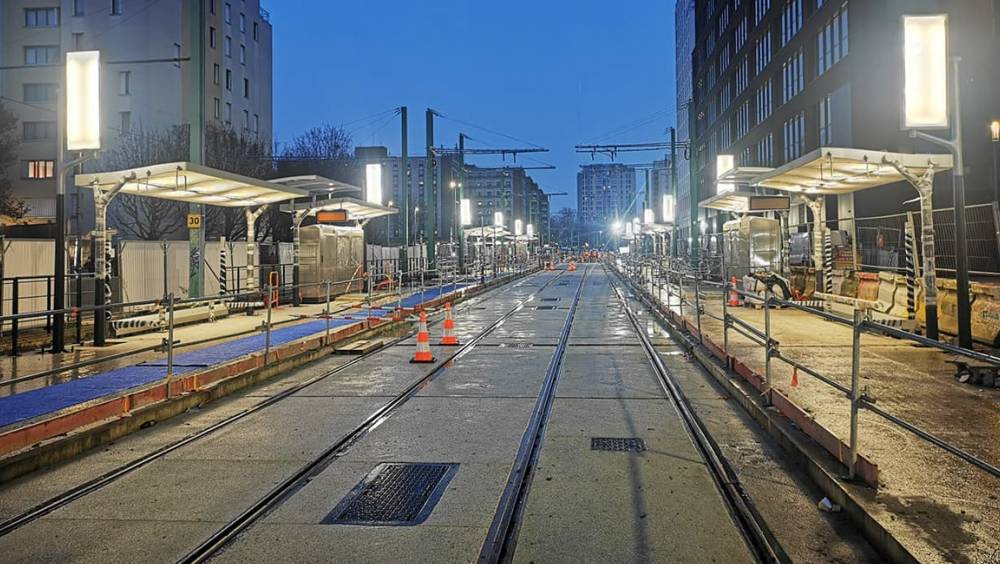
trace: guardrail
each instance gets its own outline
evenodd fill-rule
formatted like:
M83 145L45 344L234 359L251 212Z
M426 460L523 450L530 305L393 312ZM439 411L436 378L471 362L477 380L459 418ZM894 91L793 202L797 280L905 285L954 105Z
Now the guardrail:
M271 327L296 320L291 319L275 323L272 318L275 289L266 284L261 289L251 292L232 293L198 298L178 299L172 292L165 299L145 300L23 313L0 316L0 323L10 323L15 327L19 321L59 315L76 315L78 319L85 313L96 314L101 311L128 307L155 306L162 316L165 335L160 344L154 345L65 365L2 381L0 386L8 386L45 377L50 377L113 360L153 351L163 351L167 353L168 383L173 374L173 355L175 347L200 345L250 333L265 332L265 355L270 352ZM176 325L175 314L181 308L206 304L228 303L247 303L250 310L263 309L265 318L258 327L216 337L183 343L173 338ZM404 282L400 272L395 273L395 283L379 296L372 292L369 276L357 276L349 279L329 281L291 286L295 289L322 287L325 292L325 305L322 315L326 322L324 343L328 344L330 340L331 307L334 287L346 284L362 283L370 290L365 293L363 307L369 314L374 309L373 302L377 297L396 296L396 309L402 309L403 294L419 294L422 304L428 291L435 290L439 296L443 288L472 280L472 278L455 273L442 277L439 270L424 268L409 282ZM512 270L510 274L520 274L527 270L529 264L525 264L520 268ZM11 348L17 350L16 340L18 336L16 329L9 335L14 341ZM495 272L493 278L503 275Z
M723 354L729 357L729 331L734 330L753 343L763 348L765 357L763 398L766 405L771 401L772 359L777 359L843 394L849 402L850 415L849 450L847 463L849 480L856 477L859 444L861 440L858 424L859 413L863 409L875 415L995 477L1000 478L1000 468L956 446L918 426L877 406L875 401L860 385L863 334L878 334L909 341L955 355L1000 367L1000 357L938 341L873 321L868 311L855 309L852 319L775 296L768 287L762 295L736 288L723 276L722 282L704 279L701 270L681 261L666 262L660 258L653 259L630 257L613 265L631 281L644 289L648 286L658 291L652 297L661 308L660 296L666 291L668 309L676 306L683 320L685 304L694 314L700 343L705 344L700 320L704 314L723 323ZM791 308L813 315L817 318L851 327L852 331L850 387L782 353L779 343L772 338L772 309L776 306ZM764 328L759 328L730 313L727 301L730 293L760 304L763 310ZM706 313L702 305L701 288L709 285L721 289L723 316ZM690 300L684 284L691 280L694 301Z

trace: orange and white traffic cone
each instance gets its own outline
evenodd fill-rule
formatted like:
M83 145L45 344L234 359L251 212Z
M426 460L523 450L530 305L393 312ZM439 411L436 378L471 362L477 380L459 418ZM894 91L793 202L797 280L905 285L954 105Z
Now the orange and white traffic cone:
M798 368L793 366L793 370L791 380L791 387L794 388L798 387L799 384L798 379Z
M451 302L447 302L445 306L444 332L439 344L445 346L456 346L460 344L454 331L455 325L453 317Z
M420 311L418 331L416 340L417 344L416 350L414 356L410 361L412 363L433 363L435 359L432 354L429 343L429 334L427 325L426 312Z
M731 283L731 287L729 295L728 306L733 307L737 307L740 305L739 298L738 294L736 290L737 282L737 278L734 276L732 276Z

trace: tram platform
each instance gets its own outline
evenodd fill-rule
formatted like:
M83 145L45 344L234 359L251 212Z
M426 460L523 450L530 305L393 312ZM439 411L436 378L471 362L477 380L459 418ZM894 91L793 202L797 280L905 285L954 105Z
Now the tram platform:
M46 385L44 380L20 384L26 390L18 391L18 386L9 386L8 394L0 398L0 459L44 441L163 400L172 395L206 387L247 371L261 368L303 351L319 347L329 329L331 343L397 318L416 307L436 305L443 300L471 288L469 284L445 284L402 296L386 296L369 304L342 302L331 310L329 322L325 319L325 304L278 308L272 311L272 323L277 325L270 332L270 358L262 357L268 338L261 329L262 316L234 316L203 324L176 328L175 338L180 341L244 334L201 345L191 350L177 349L173 359L173 379L167 390L168 361L163 352L147 353L146 359L129 357L121 366L98 369ZM124 337L116 346L116 352L141 349L152 339L162 338L162 334Z

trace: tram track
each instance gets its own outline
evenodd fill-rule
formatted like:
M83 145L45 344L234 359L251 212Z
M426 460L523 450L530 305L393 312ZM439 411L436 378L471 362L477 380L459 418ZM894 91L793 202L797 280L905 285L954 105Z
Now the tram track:
M605 273L611 287L624 310L664 393L668 396L690 438L706 463L706 467L734 523L757 562L774 563L786 563L791 561L757 510L739 478L704 424L695 411L675 378L664 364L635 313L630 306L628 298L605 267Z
M358 356L347 362L281 391L245 409L231 415L199 431L167 444L74 487L64 491L0 523L0 539L38 519L104 488L124 477L178 450L198 442L234 424L268 408L316 384L345 371L410 338L416 332L411 330L387 343L378 349ZM523 300L510 312L504 315L508 316L521 307L566 271L561 271L550 279L541 287ZM469 300L462 305L468 307L481 302L505 286L501 286ZM432 371L440 369L453 358L436 363ZM494 329L497 322L489 326ZM520 285L523 280L514 284Z
M219 529L177 562L186 564L209 561L256 523L276 509L347 452L350 448L387 420L422 389L439 376L457 360L465 356L511 317L520 311L539 294L566 272L561 270L528 296L520 300L511 308L445 358L435 363L431 369L386 403L368 415L363 421L292 474Z

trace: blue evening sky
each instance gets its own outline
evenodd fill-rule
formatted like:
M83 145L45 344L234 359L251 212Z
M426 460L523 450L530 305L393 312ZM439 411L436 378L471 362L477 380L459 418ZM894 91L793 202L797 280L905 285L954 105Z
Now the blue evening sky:
M467 147L522 147L529 143L549 148L551 152L529 155L558 169L530 171L545 192L569 192L571 196L554 198L552 208L575 207L576 174L579 164L590 162L590 156L575 154L574 144L665 140L663 130L675 121L673 0L641 0L612 3L595 0L464 0L417 1L264 0L274 28L274 72L275 138L280 144L308 127L325 122L344 125L351 131L356 145L380 144L399 154L399 121L386 111L402 105L408 106L410 155L424 154L424 109L430 107L445 115L435 125L435 144L456 145L459 131L470 136ZM663 156L639 152L619 159L624 162L646 162ZM489 167L501 162L498 157L472 157L469 162ZM512 136L519 142L464 124L460 121ZM524 165L539 164L525 158Z

